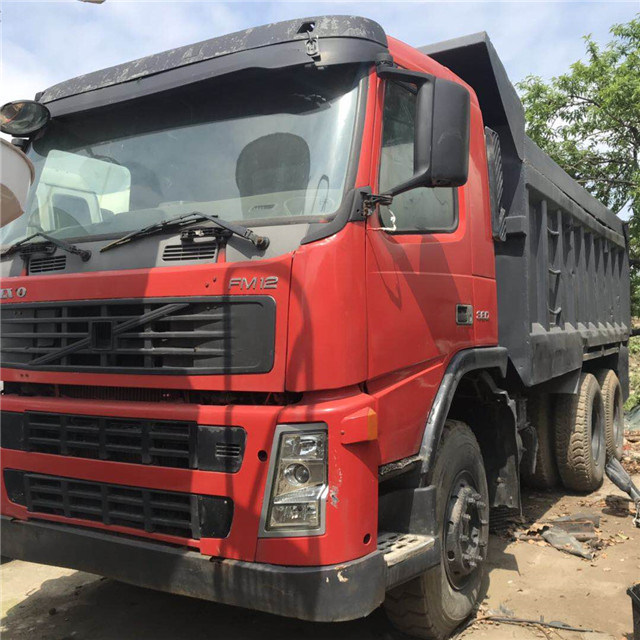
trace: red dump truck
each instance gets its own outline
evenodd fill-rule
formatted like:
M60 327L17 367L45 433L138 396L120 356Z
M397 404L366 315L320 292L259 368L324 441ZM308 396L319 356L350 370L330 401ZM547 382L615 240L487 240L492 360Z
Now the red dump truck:
M486 33L416 49L386 36L379 24L360 17L326 16L277 23L183 47L69 80L2 109L3 125L35 165L36 176L25 215L2 230L2 553L10 557L83 570L142 586L309 620L338 621L364 617L383 603L396 627L423 638L444 638L472 612L482 595L491 518L520 509L520 478L536 486L590 491L602 482L605 457L620 455L622 403L628 392L629 281L627 228L526 137L522 106Z

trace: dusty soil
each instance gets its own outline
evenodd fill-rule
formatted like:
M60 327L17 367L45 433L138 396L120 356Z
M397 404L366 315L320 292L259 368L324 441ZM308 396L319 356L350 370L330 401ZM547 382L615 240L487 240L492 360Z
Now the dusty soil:
M627 431L625 434L625 442L623 452L622 464L630 475L640 474L640 431Z
M185 638L191 640L264 640L303 637L307 640L392 640L399 637L389 626L382 611L377 611L366 619L342 624L312 624L146 590L80 572L9 560L0 566L0 584L2 588L2 635L8 640L169 640ZM479 616L502 609L513 616L537 620L560 621L578 627L598 630L604 634L580 633L493 623L485 620L477 623L462 634L465 639L506 639L553 638L557 640L599 639L632 640L631 604L625 590L640 577L640 529L633 528L631 516L609 509L604 500L608 494L623 495L607 481L599 492L586 496L545 493L525 494L525 519L531 522L566 514L586 511L602 516L600 538L606 543L592 562L556 550L544 543L514 541L509 532L492 536L488 592Z

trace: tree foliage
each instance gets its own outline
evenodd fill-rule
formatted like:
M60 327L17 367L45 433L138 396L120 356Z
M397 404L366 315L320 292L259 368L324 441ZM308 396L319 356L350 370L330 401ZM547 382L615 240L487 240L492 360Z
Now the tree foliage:
M528 135L571 175L596 197L616 212L627 209L630 213L631 256L640 260L640 14L628 23L614 25L610 31L612 38L606 46L600 47L589 35L585 37L586 51L584 58L572 64L568 72L546 82L538 76L530 76L518 84L525 110ZM640 275L635 269L632 278L632 300L636 315L640 315Z

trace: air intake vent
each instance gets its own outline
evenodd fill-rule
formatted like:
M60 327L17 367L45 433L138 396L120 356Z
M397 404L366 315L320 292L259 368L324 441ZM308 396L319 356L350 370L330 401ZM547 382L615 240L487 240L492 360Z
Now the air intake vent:
M242 454L242 446L238 444L217 443L216 446L216 456L219 458L223 457L225 458L240 457Z
M31 258L29 261L29 274L34 274L64 270L66 266L66 255L49 256L41 258Z
M163 260L166 261L205 260L210 260L215 261L217 253L218 246L216 242L204 242L202 243L192 243L176 245L166 245L163 254Z

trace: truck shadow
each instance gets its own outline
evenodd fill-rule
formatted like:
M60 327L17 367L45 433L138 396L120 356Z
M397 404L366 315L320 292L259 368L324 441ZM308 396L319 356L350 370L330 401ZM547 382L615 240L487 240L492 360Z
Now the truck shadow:
M8 610L2 622L1 631L8 640L22 640L37 638L56 640L171 640L186 638L193 640L267 640L285 638L304 638L308 640L340 639L391 640L396 637L381 610L376 611L366 619L343 623L312 623L150 590L77 572L70 575L45 581L39 589Z
M30 640L37 638L52 640L170 640L186 638L190 640L274 640L284 638L303 638L307 640L399 640L406 637L394 632L381 608L365 619L341 623L312 623L150 590L79 572L45 581L40 587L9 608L1 623L1 631L8 640ZM564 493L523 490L524 514L528 523L543 519L568 496ZM488 577L482 590L486 593L490 584L492 570L503 569L517 572L524 571L508 548L512 540L506 534L491 535ZM586 495L584 511L605 515L607 510L598 505L588 506L598 498ZM37 566L24 563L25 574Z

